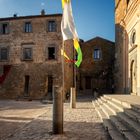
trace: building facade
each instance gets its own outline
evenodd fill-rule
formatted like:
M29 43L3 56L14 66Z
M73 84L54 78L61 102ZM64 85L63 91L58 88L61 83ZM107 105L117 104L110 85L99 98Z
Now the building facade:
M64 98L66 93L69 93L71 87L75 86L75 80L78 93L86 94L91 93L97 88L101 94L107 92L105 93L114 92L114 87L113 73L114 65L114 43L103 38L97 37L85 42L81 42L81 47L83 55L83 59L82 63L75 73L74 67L76 67L74 64L74 54L76 54L74 49L72 40L67 41L64 43L65 51L70 58L73 62L66 60L61 54L62 44L63 46L61 31L61 23L62 15L60 14L45 15L44 10L40 15L17 17L19 16L14 15L14 17L4 18L0 18L0 99L7 98L16 99L20 98L39 99L45 98L52 99L52 92L53 86L58 86L63 89L64 86ZM75 77L76 79L72 78Z
M80 67L77 71L77 89L79 93L84 94L89 94L93 93L95 89L98 89L98 91L100 94L107 93L112 93L114 89L113 73L114 65L114 52L115 46L114 42L98 37L97 37L88 41L81 43L81 47L83 54L83 59L82 63Z
M72 69L71 64L67 64L64 69L62 63L63 63L61 55L62 42L61 29L61 20L62 16L61 14L45 15L44 12L40 15L20 17L16 16L8 18L0 18L0 98L20 98L25 97L35 99L40 99L46 96L49 96L49 98L52 98L52 90L53 86L58 86L62 88L63 86L63 81L69 81L65 85L65 93L69 90L72 85L72 77L71 79ZM66 73L70 74L64 77L66 78L63 80L63 69ZM71 49L68 50L69 55L71 55ZM70 46L70 41L65 43Z
M116 34L116 38L115 57L115 70L116 76L115 74L116 92L119 93L123 93L135 95L140 95L140 63L139 65L140 50L139 45L140 47L140 41L139 37L140 31L140 0L116 0L115 13Z

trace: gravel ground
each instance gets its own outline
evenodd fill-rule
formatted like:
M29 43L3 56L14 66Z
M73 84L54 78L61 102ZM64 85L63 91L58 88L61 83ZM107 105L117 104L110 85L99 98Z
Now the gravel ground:
M39 103L30 102L30 104L34 103L33 104L34 108L29 107L33 105L25 104L24 102L19 102L21 107L17 107L19 108L19 110L17 109L13 114L18 116L18 120L16 117L14 122L9 122L1 121L0 125L3 127L3 130L8 129L10 130L10 134L9 132L7 133L3 131L0 129L0 134L3 132L6 134L2 136L0 140L108 140L110 139L108 135L105 130L104 130L100 119L92 105L91 101L81 101L76 104L77 105L76 109L70 109L69 107L69 103L65 103L64 106L64 134L62 135L52 135L52 105L48 105L44 106L40 103ZM13 105L13 107L6 110L0 110L3 112L3 116L5 116L6 112L4 111L10 111L9 115L10 115L12 111L11 110L17 105ZM5 106L1 107L0 108L0 109L5 108ZM4 123L11 123L11 125L7 124ZM24 107L22 110L22 103ZM0 113L0 117L2 116ZM2 122L3 124L2 126L1 124ZM36 110L37 107L37 112ZM18 110L19 112L16 111Z

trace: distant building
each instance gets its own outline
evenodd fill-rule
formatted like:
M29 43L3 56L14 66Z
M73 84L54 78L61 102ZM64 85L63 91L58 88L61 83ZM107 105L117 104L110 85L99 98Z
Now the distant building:
M116 28L116 32L115 59L115 80L116 92L118 93L122 93L136 95L140 95L140 63L139 59L140 55L140 48L139 50L140 42L140 0L116 0L115 9L115 20Z
M18 98L37 99L46 98L51 99L53 86L58 86L62 89L64 85L64 90L65 94L70 92L70 87L74 86L74 81L73 77L74 71L73 67L74 59L74 49L72 40L65 42L65 51L71 60L69 61L61 57L62 42L61 27L60 28L62 16L63 15L59 14L45 15L45 11L41 10L41 15L27 16L18 17L15 13L13 17L5 18L0 18L0 99L6 98L10 98L14 99ZM114 43L102 38L98 37L90 40L86 42L81 42L81 46L83 54L83 61L80 67L81 68L77 68L77 77L76 75L78 93L87 94L93 92L94 88L98 88L100 93L108 92L112 92L113 78L113 72L114 50Z
M19 17L15 15L9 18L0 18L0 98L25 98L40 99L48 95L52 99L52 90L53 86L58 86L62 88L63 76L62 59L61 54L62 42L61 29L60 27L62 15L61 14L45 15L43 10L40 15ZM70 81L65 83L65 93L69 91L69 90L72 85L72 69L71 64L66 64L64 70L68 73L65 77L64 81ZM71 46L66 52L71 54ZM70 41L65 44L70 44Z
M81 65L79 69L77 69L77 89L79 93L84 94L89 94L93 93L95 89L98 89L98 91L100 94L105 93L109 93L114 92L112 88L113 88L114 81L113 80L113 76L114 70L113 72L114 66L114 42L98 37L97 37L88 41L81 43L81 47L83 54L83 60Z

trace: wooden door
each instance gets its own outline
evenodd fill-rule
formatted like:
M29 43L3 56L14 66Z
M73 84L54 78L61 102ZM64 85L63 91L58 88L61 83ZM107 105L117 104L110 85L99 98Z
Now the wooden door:
M29 82L30 76L26 75L25 78L24 91L24 96L29 96Z
M85 78L85 88L87 89L91 89L91 78L92 77L88 76L86 77Z

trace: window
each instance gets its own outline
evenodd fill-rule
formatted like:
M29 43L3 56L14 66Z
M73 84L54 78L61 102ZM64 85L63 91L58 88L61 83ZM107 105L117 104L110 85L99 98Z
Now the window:
M1 61L5 61L8 60L8 48L0 48L0 59Z
M56 55L55 57L55 47L49 47L48 50L48 59L50 60L55 59Z
M133 30L131 36L130 42L132 46L135 45L136 39L136 30Z
M4 23L2 24L1 25L1 34L8 34L9 32L9 24L8 23Z
M33 32L32 31L32 26L31 22L25 22L25 27L24 31L27 33Z
M56 32L56 22L54 21L48 21L48 32Z
M23 59L26 60L32 60L32 48L23 48Z
M99 49L94 49L93 59L94 58L96 60L101 58L101 50Z

